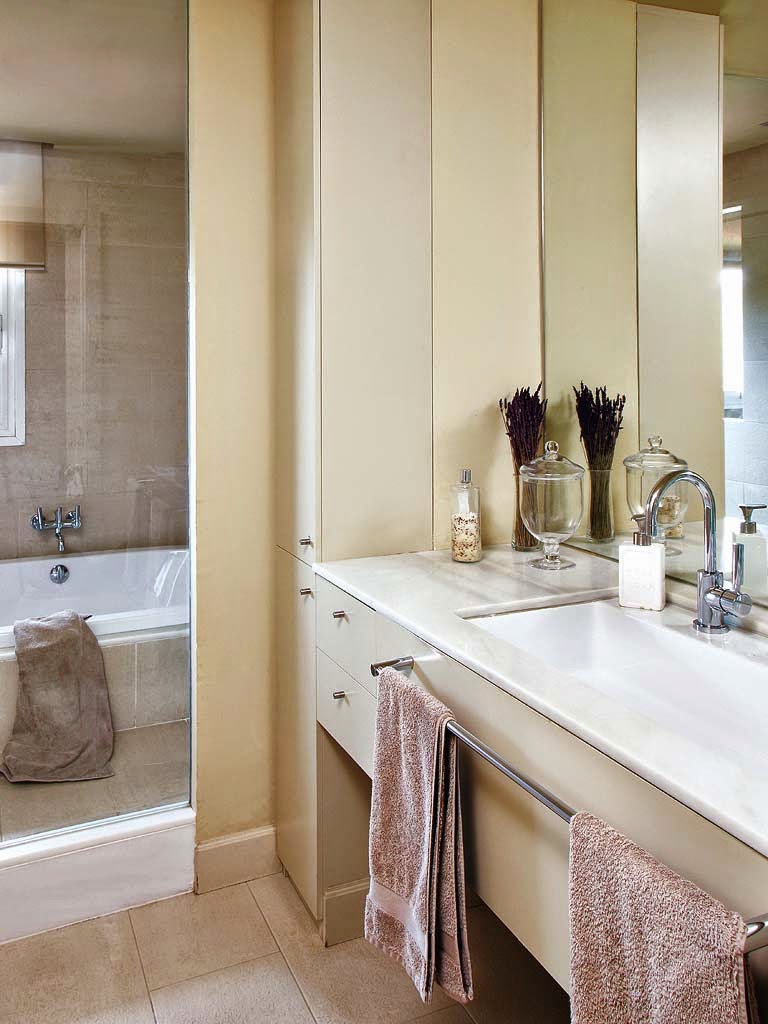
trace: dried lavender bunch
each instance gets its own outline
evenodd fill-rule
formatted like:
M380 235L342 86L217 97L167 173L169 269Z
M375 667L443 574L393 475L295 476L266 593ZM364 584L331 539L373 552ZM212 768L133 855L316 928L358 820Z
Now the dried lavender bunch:
M613 536L613 526L610 487L610 475L616 444L622 425L626 396L621 394L609 399L606 387L598 387L593 391L582 382L579 388L573 388L582 441L590 473L591 491L589 522L589 536L596 541L610 540Z
M543 436L547 401L541 397L542 384L541 381L533 393L529 387L518 388L511 398L505 397L499 400L499 406L505 430L509 439L513 462L515 477L519 474L520 467L537 456ZM519 550L532 550L538 546L537 540L526 528L522 518L518 492L512 542L513 547Z

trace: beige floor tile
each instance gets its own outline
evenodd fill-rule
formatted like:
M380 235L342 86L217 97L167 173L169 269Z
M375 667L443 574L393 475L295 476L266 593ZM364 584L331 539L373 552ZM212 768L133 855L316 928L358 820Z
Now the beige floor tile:
M469 911L469 935L474 987L474 999L467 1007L470 1018L479 1024L568 1024L570 1017L568 996L504 925L482 904Z
M152 997L158 1024L266 1024L313 1024L313 1019L281 953L275 953L244 964L222 970L153 992Z
M187 894L130 911L141 956L150 989L156 989L251 960L276 951L277 947L260 911L244 884L201 895Z
M44 832L112 817L117 812L108 779L77 782L36 783L11 783L0 777L0 818L2 822L2 840L6 841Z
M361 939L325 948L312 921L288 879L278 874L248 883L265 916L318 1024L398 1024L425 1016L451 1003L444 993L437 991L430 1007L423 1004L407 976L395 962Z
M127 913L121 913L5 945L0 948L0 1024L147 1024L153 1024L153 1014Z
M116 775L109 781L112 797L118 813L127 813L187 801L189 797L189 726L185 721L124 731L116 734L112 765Z
M419 1024L471 1024L471 1019L462 1006L453 1006L433 1013L426 1017L419 1018Z

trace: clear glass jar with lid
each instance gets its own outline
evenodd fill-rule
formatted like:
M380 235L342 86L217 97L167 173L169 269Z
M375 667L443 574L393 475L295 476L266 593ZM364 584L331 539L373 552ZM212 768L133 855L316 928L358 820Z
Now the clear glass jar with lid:
M659 435L653 435L647 439L649 447L625 458L627 503L632 517L644 512L649 492L661 478L669 473L688 469L688 463L663 447L663 438ZM688 484L675 484L663 495L658 512L658 532L660 538L665 539L671 536L682 536L682 525L688 505Z
M543 455L520 467L520 503L523 519L528 531L543 543L544 557L532 560L529 564L539 569L558 570L572 567L574 563L559 556L559 546L573 536L583 516L583 494L584 468L560 454L557 442L547 441Z

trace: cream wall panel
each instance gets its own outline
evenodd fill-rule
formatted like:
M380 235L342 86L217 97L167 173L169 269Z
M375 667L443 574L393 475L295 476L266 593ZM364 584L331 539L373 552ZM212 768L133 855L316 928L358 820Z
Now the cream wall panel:
M721 164L719 134L719 21L714 17L641 6L637 24L638 254L640 419L641 437L660 432L667 447L681 455L711 483L722 508L724 472L722 405L722 369L719 278L721 262ZM701 518L700 501L691 501L692 518Z
M324 560L431 548L431 213L430 186L430 0L322 0L321 33L322 386L322 553Z
M195 438L193 446L195 574L197 805L198 841L249 829L273 822L273 669L272 608L274 525L272 490L274 409L271 398L273 375L273 162L272 4L266 0L190 0L190 214L193 292ZM233 528L232 517L247 516L248 533Z
M509 543L514 496L510 453L497 408L498 398L519 385L536 385L541 377L539 213L538 0L434 0L432 17L433 161L434 475L435 547L447 547L450 542L450 489L463 466L471 466L482 492L483 531L485 543Z
M636 7L624 0L543 0L542 45L543 73L545 373L549 409L546 433L557 439L566 454L584 466L585 461L571 388L583 380L591 387L606 385L611 394L626 393L625 419L614 462L614 509L617 529L630 529L622 459L638 447L636 192L635 109Z
M319 344L319 300L316 276L318 263L319 225L315 193L315 99L317 0L283 0L275 6L275 185L276 361L277 365L276 408L277 436L277 537L278 545L309 562L320 555L316 544L300 546L299 537L317 540L316 489L317 351Z

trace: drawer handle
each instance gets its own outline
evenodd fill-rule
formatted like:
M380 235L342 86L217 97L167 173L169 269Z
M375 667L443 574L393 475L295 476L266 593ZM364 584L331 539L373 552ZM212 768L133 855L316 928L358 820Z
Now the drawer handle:
M341 619L346 618L346 612L343 610L337 610L332 613L332 617L335 619Z
M308 547L306 546L312 546L312 541L311 537L303 537L305 538L300 538L298 542L300 546Z
M302 596L309 596L313 593L312 592L311 588L301 588L298 593Z
M342 690L334 691L332 695L334 700L340 700L346 698L346 691Z

